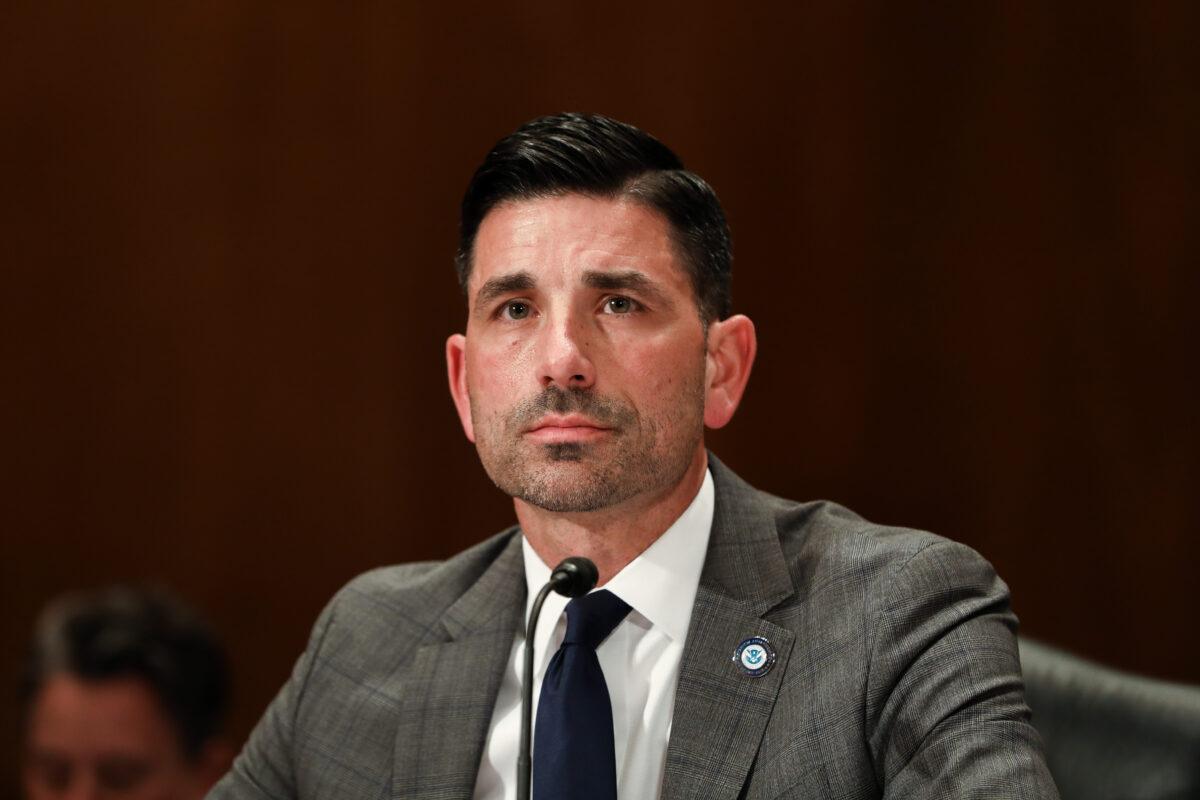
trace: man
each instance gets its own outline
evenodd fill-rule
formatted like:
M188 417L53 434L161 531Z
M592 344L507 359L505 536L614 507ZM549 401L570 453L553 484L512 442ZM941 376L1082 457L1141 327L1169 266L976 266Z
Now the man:
M458 270L469 303L466 334L450 336L446 349L450 389L465 432L495 484L514 498L518 525L445 562L387 568L357 578L334 599L317 622L309 647L228 776L213 793L215 798L515 798L523 621L531 598L563 557L580 554L596 562L602 589L570 603L552 594L535 638L534 798L1055 797L1024 700L1006 588L982 559L967 548L925 533L875 526L830 503L796 504L756 492L704 450L703 429L727 424L739 404L756 352L754 326L729 310L730 246L724 215L712 190L660 142L633 127L599 116L567 114L534 120L497 144L474 175L463 202Z
M115 587L92 595L69 596L49 606L39 619L22 690L25 717L24 789L29 800L104 798L135 800L189 800L203 797L232 761L232 750L218 734L228 698L228 675L223 651L208 629L176 601L161 593Z

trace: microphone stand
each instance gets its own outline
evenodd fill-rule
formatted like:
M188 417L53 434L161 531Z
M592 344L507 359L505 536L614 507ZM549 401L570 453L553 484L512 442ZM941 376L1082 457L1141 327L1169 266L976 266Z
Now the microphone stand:
M534 649L533 643L538 619L544 602L550 591L555 588L552 580L544 585L536 597L531 610L528 622L524 647L524 655L522 685L521 735L518 762L517 800L530 800L531 760L532 698Z
M517 800L530 800L531 784L531 766L532 701L534 642L537 623L544 602L551 590L572 598L586 595L598 582L598 570L592 561L584 557L574 556L566 559L555 568L550 579L540 590L534 600L527 623L523 657L522 698L520 745L517 763Z

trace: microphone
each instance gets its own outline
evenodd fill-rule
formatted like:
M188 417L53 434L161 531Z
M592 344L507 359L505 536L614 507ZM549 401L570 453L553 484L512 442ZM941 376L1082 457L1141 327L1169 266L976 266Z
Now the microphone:
M562 595L571 598L581 597L591 591L599 581L598 569L592 561L584 557L576 556L567 558L560 563L551 574L550 580L553 590ZM536 622L536 613L539 607L535 606L531 619Z
M527 625L524 650L520 749L517 764L517 800L529 800L531 783L531 731L533 668L533 645L537 622L545 599L552 590L567 597L574 598L586 595L599 581L598 569L591 560L580 556L574 556L565 559L553 570L549 581L541 588L533 603Z

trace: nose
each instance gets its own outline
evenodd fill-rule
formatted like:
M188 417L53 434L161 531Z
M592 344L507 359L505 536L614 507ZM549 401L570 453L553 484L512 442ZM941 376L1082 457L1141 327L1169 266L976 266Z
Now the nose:
M585 324L573 314L566 314L555 320L548 320L541 332L539 367L540 381L544 389L553 384L563 389L591 387L595 379L595 367L589 355L588 332Z
M99 783L92 775L84 774L76 774L74 779L57 797L61 800L99 800L104 794L101 790Z

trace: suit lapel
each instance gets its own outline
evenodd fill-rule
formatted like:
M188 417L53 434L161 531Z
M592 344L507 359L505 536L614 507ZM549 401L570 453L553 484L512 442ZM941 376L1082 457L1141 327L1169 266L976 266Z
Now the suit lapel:
M471 797L497 696L516 633L522 624L525 595L525 583L520 538L518 533L480 579L443 615L433 641L419 648L406 672L402 705L394 752L392 797L436 800Z
M740 793L753 762L785 674L795 635L763 619L765 613L794 592L772 514L755 490L743 482L710 454L709 461L717 493L712 533L681 664L661 797L665 800L736 798ZM760 677L749 677L732 659L739 644L754 635L767 639L777 656L773 669Z

